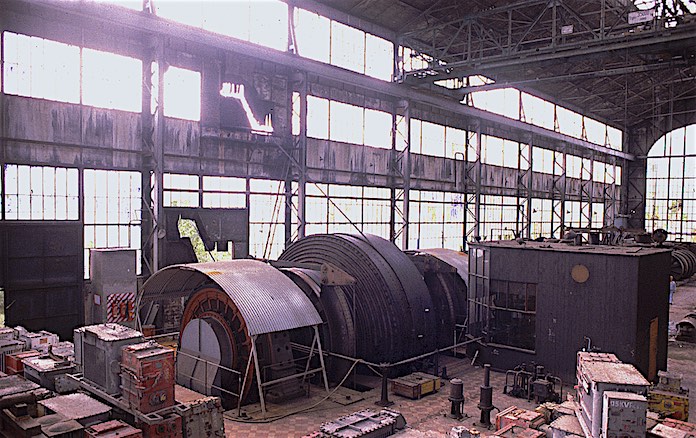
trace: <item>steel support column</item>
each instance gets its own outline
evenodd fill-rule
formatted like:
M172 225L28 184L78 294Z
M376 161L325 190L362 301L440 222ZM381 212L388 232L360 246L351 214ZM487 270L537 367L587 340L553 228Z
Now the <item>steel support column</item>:
M294 150L292 151L293 155L297 154L296 166L298 187L297 198L297 238L301 238L305 236L306 232L306 196L307 174L307 103L308 87L306 73L296 73L293 77L293 90L299 94L299 131L298 135L293 137Z
M401 236L401 249L407 249L409 241L410 180L411 170L410 133L410 124L411 120L410 109L410 102L405 100L399 102L398 106L403 114L401 130L395 125L395 135L401 135L404 146L403 150L394 149L395 156L393 162L394 173L401 176L402 182L400 197L397 189L392 197L392 209L396 214L395 221L394 244ZM400 224L397 224L400 215L401 218ZM398 117L395 117L395 123Z
M589 159L583 158L581 162L581 170L580 175L581 179L580 200L580 220L579 227L592 228L592 221L593 211L592 207L594 194L593 167L594 167L594 157L591 155Z
M466 200L466 217L472 217L472 223L468 226L465 237L468 242L471 238L480 239L480 217L481 191L481 171L482 167L481 156L481 126L477 122L474 133L467 131L467 158L465 182ZM468 155L472 139L475 143L476 156L474 161L470 161Z
M142 198L141 222L142 256L143 261L144 275L151 275L161 267L162 261L158 232L162 227L159 220L163 217L162 202L163 192L162 188L163 180L163 140L164 126L163 109L164 99L163 95L164 77L164 50L162 40L152 41L150 49L143 57L142 74L142 99L141 120L143 128L142 142L143 154L143 164L141 176ZM156 106L151 109L153 96L156 100ZM154 72L153 66L158 66Z
M551 237L556 238L561 238L565 231L565 212L566 180L566 152L553 151L554 158L551 193L552 204L551 227Z
M618 212L618 191L616 182L617 172L616 158L612 158L610 162L607 165L606 175L608 175L610 179L610 184L605 183L604 187L605 193L605 207L603 224L606 226L610 226L614 225L615 219Z
M518 209L516 229L516 237L531 238L531 205L533 176L532 165L533 146L531 136L528 141L519 143L518 152L518 167L517 190L517 205Z

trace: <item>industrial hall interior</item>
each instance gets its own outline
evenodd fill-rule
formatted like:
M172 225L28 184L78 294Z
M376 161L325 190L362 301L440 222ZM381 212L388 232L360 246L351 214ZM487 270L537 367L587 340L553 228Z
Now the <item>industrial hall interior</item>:
M205 438L210 437L385 438L696 438L696 153L696 0L0 0L0 438Z

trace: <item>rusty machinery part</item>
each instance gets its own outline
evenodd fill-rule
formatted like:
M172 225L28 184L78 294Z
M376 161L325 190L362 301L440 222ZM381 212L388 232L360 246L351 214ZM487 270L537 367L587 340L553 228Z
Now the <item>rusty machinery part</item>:
M262 379L266 381L286 376L294 365L289 337L284 332L321 325L322 321L314 306L304 293L283 273L268 264L257 260L241 259L237 260L170 266L162 269L149 278L143 286L140 301L145 302L162 298L187 298L180 329L180 352L177 356L177 380L209 394L218 392L227 406L238 403L237 393L242 392L242 402L251 401L255 376L250 365L254 338ZM282 397L292 392L285 387L275 393ZM269 394L275 388L268 388Z
M674 279L676 281L689 278L696 273L696 254L685 248L676 247L672 252L672 261L670 274Z
M523 363L513 369L506 372L505 385L503 389L503 393L518 398L525 398L529 401L533 399L536 403L553 402L560 402L562 396L563 384L561 379L546 372L545 367L532 362L531 364Z
M494 408L493 401L493 394L492 387L490 384L490 364L484 364L484 379L483 384L480 388L480 397L478 407L480 410L480 418L479 423L487 427L491 426L490 415Z
M239 381L234 374L220 368L207 370L200 376L196 375L196 360L185 354L200 355L209 361L245 374L251 351L251 340L243 317L229 295L220 289L213 287L206 287L192 293L187 302L182 319L179 348L184 354L177 357L177 368L191 371L190 380L186 386L195 389L199 388L204 392L225 397L215 386L239 393ZM252 385L246 385L244 397L248 394ZM252 367L249 372L253 373Z
M333 234L329 235L312 235L291 244L279 259L301 263L331 263L355 278L357 284L345 288L347 301L355 318L354 322L357 340L356 351L357 357L373 362L394 362L435 350L437 335L437 317L426 285L418 270L408 257L389 241L370 235Z
M317 310L324 322L320 329L320 334L323 348L328 351L350 357L356 357L356 335L352 312L346 292L342 286L332 286L322 285L321 275L319 271L300 268L280 268L308 297ZM328 357L327 362L327 371L329 378L334 380L339 379L351 368L352 362L334 357Z
M658 228L654 230L651 236L652 241L656 243L661 244L667 240L669 232L663 229Z
M690 313L677 323L677 330L676 341L682 341L687 342L696 343L696 313Z
M187 303L182 320L182 329L178 346L182 352L178 357L179 381L187 387L218 396L225 400L226 404L237 402L219 388L236 393L240 391L240 383L237 375L225 369L233 369L253 379L255 370L249 360L252 341L243 318L231 298L223 290L212 288L205 288L193 293ZM263 381L279 379L295 373L293 357L288 330L260 335L257 341L257 348L260 363L266 365L263 370ZM266 396L269 401L276 402L296 397L304 393L301 387L293 381L284 381L268 387ZM248 400L252 393L255 398L254 385L248 384L244 387L243 400ZM188 355L199 356L209 362L222 367L209 366L206 370L202 363Z

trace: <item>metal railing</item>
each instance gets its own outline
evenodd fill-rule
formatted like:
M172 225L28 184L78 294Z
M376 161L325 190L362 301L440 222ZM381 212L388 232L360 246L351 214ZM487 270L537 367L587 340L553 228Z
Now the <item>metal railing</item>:
M215 385L209 378L208 371L211 366L214 369L215 373L212 373L213 381L215 376L221 370L229 372L237 376L238 388L242 389L242 373L236 370L204 359L190 354L178 349L177 356L181 355L194 360L198 363L202 362L204 365L204 375L203 380L192 375L186 374L180 371L177 359L177 371L176 369L177 378L182 377L201 384L206 392L206 395L214 395L208 392L212 389L217 390L223 393L231 396L240 398L241 394L236 393L228 389ZM196 370L198 366L194 366L193 369Z

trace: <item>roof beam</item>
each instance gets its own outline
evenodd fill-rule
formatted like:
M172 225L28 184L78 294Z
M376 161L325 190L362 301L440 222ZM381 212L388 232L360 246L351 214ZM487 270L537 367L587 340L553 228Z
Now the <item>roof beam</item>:
M430 74L429 79L436 80L460 77L464 75L490 72L497 69L513 66L536 64L547 61L575 58L590 55L604 54L609 55L611 51L622 50L633 50L644 52L645 48L677 43L689 45L693 43L694 36L696 32L696 23L686 23L673 28L667 29L663 32L636 34L593 41L585 41L540 49L525 50L510 54L500 55L449 63L442 66L435 66L431 69L406 72L406 75ZM440 73L436 76L432 76L433 72Z
M556 82L606 77L611 76L639 73L672 68L684 67L694 63L680 62L660 62L662 63L635 66L631 66L609 69L596 70L560 75L550 76L514 81L505 81L473 86L468 86L460 88L457 90L466 93L498 89L502 88L515 87L522 85L537 85L550 82Z
M522 8L526 8L535 5L548 3L549 0L522 0L520 1L506 4L502 6L492 8L466 15L455 20L443 21L433 26L428 28L428 30L438 29L444 27L452 25L456 25L462 22L474 21L480 18ZM409 36L420 33L424 30L422 29L419 29L401 33L400 36L403 37Z

